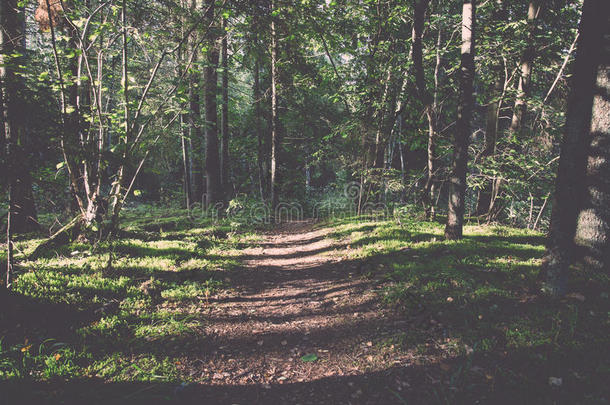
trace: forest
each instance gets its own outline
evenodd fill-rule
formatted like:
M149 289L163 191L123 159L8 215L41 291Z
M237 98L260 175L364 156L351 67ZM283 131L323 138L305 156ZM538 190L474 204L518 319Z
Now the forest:
M610 0L0 0L0 228L5 236L0 244L0 404L165 403L248 404L443 404L468 403L602 404L610 401L610 114Z

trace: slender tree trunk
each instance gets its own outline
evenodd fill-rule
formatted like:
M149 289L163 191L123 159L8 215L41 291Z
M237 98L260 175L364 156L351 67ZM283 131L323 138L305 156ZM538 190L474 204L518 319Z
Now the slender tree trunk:
M122 0L121 12L122 34L122 70L123 92L123 124L125 129L124 148L120 165L117 171L117 175L110 195L111 225L109 232L115 232L118 228L119 215L123 202L123 193L125 178L126 166L128 163L131 155L129 152L131 145L131 129L129 100L128 51L127 2L127 0Z
M265 201L266 180L266 176L264 168L264 136L261 124L261 113L262 115L261 105L260 76L260 70L258 56L257 54L255 57L253 77L254 76L253 90L255 119L255 128L257 135L257 161L259 190L261 201Z
M454 149L452 171L450 178L450 186L447 223L445 229L445 237L450 240L461 239L463 231L463 220L465 208L466 181L468 154L468 147L471 129L471 120L474 101L473 94L475 25L475 0L464 0L463 5L462 36L460 82L458 109L458 114L453 145Z
M434 178L436 170L436 156L435 156L437 132L436 111L436 98L431 96L426 84L423 63L423 48L422 44L425 15L429 5L429 0L419 0L415 2L414 13L414 19L412 31L412 44L411 53L415 75L415 82L418 96L423 103L428 123L427 167L427 178L424 189L423 198L425 209L425 214L428 219L434 217ZM439 29L437 40L437 48L435 72L435 93L438 80L438 71L440 64L440 53L441 30Z
M205 127L205 164L206 186L206 207L213 207L215 204L223 201L223 197L222 193L218 130L217 91L218 91L217 72L219 58L218 39L218 27L213 23L215 16L214 0L208 0L205 16L206 26L209 26L208 33L208 37L207 64L204 71Z
M527 102L530 95L530 89L532 66L535 53L535 46L534 42L535 34L535 24L540 8L537 0L532 0L529 2L527 19L528 29L528 44L522 56L521 63L521 73L518 84L517 95L515 102L511 124L509 130L511 137L520 137L524 127L525 118L527 110Z
M499 113L503 102L504 86L504 82L508 78L502 79L502 67L500 62L496 61L491 68L494 78L495 76L492 98L487 107L484 146L479 158L483 160L495 155L498 129L498 123ZM494 183L495 179L485 180L483 186L479 191L477 199L476 211L476 215L484 215L490 212ZM507 15L507 10L503 0L495 0L495 7L492 13L492 21L497 24L505 23Z
M274 213L279 203L278 176L278 166L280 142L279 135L279 121L277 99L277 82L278 78L277 65L277 35L274 17L272 17L271 24L271 182L270 186L271 202L271 207ZM271 1L271 10L274 11L274 1Z
M492 100L487 107L484 146L480 156L481 159L485 159L494 155L496 150L496 146L498 123L499 112L502 101L501 97L498 101ZM484 215L488 213L491 205L492 195L493 180L486 180L478 195L476 211L476 215ZM500 97L502 92L503 84L501 79L497 77L494 83L494 95ZM499 75L500 73L497 69L495 74Z
M562 296L566 291L569 267L578 257L576 246L580 247L586 261L594 268L608 270L609 187L608 178L609 147L608 94L609 51L610 4L605 0L585 0L579 31L579 37L575 60L555 190L547 250L540 275L546 278L546 289L552 296Z
M192 189L190 171L190 164L189 135L189 130L186 125L188 121L188 114L180 114L180 134L182 155L183 171L183 178L185 197L185 203L187 211L190 216L190 208L192 204ZM182 69L181 64L183 61L181 55L178 56L179 62L179 66L177 70L177 77L182 78ZM185 106L181 105L181 109Z
M230 164L229 147L229 110L228 103L229 105L228 89L229 83L228 60L227 21L223 17L222 28L223 26L222 35L222 105L221 114L222 143L221 147L222 151L221 156L221 182L224 195L228 198L230 193L229 190L230 186L229 169Z
M190 172L190 152L188 142L188 131L184 125L185 119L185 115L181 113L180 120L180 125L181 129L180 133L181 139L181 143L183 166L183 176L185 196L185 203L187 211L190 213L190 208L193 201L192 196L192 192Z

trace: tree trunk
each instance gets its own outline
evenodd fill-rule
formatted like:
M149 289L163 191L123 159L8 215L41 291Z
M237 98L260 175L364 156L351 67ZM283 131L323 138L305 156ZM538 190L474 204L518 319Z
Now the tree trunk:
M185 118L185 114L181 114L180 119L180 125L181 129L180 133L181 139L181 143L183 166L183 177L185 196L185 201L186 209L190 212L191 205L193 202L191 182L190 169L190 152L188 142L188 129L184 126Z
M522 56L521 63L521 74L519 79L517 93L509 132L513 142L520 137L523 130L527 108L527 101L530 96L530 89L532 66L535 53L535 46L534 42L535 32L535 21L540 10L537 0L532 0L529 2L527 19L528 29L528 44Z
M18 5L16 1L9 0L3 3L0 28L2 37L2 63L7 65L1 71L0 78L2 82L3 104L5 137L7 152L7 162L12 165L11 175L8 176L12 206L10 222L11 232L16 233L30 232L38 229L37 215L32 190L32 181L30 170L28 150L30 146L27 131L27 122L26 89L24 79L20 72L22 66L26 64L25 19L23 6Z
M610 96L610 7L606 7L605 34L598 44L601 57L597 69L596 81L593 100L590 136L586 158L585 180L586 192L582 194L584 201L579 213L576 226L575 242L586 267L594 271L601 272L610 270Z
M204 157L203 142L203 136L201 128L201 110L200 101L199 78L197 72L191 72L189 82L189 101L190 105L188 118L189 120L189 137L191 141L191 145L193 193L193 202L198 202L203 203L203 197L205 188L203 166ZM197 55L193 58L196 62ZM192 52L197 52L194 48Z
M492 65L491 69L495 78L494 83L492 98L487 107L485 132L484 141L484 146L479 157L483 160L495 155L498 127L498 121L500 109L503 101L503 96L504 83L501 77L502 73L502 67L500 62L497 62ZM489 212L492 201L493 186L494 180L490 179L485 181L483 186L479 191L477 199L476 215L484 215ZM501 23L505 22L506 16L506 8L503 0L496 0L496 2L492 17L494 23Z
M494 155L496 150L496 146L499 112L502 101L501 99L496 102L495 100L491 101L487 107L485 132L484 141L484 146L479 157L483 160ZM484 215L488 213L491 205L492 195L493 180L484 180L484 184L480 190L477 198L476 215ZM494 95L500 96L502 89L502 79L496 78L494 85Z
M261 115L262 113L260 104L262 95L260 89L260 70L258 58L256 54L254 65L254 70L253 74L254 78L253 88L255 123L255 128L257 135L257 162L259 186L259 190L261 201L265 201L266 180L266 176L263 163L264 161L264 136L261 124Z
M447 223L445 229L445 237L450 240L461 239L463 231L463 219L465 207L466 182L469 138L470 138L471 120L474 100L473 95L474 63L475 19L475 0L464 0L463 7L461 61L459 98L458 105L458 114L453 145L454 149L452 171L450 178L450 185Z
M188 114L180 114L180 129L179 133L181 141L182 158L183 168L183 180L185 196L185 203L187 211L190 216L190 208L193 202L192 195L192 188L190 170L191 163L189 145L189 131L186 125L188 121ZM179 53L178 58L179 64L176 70L178 81L182 76L182 68L183 58L181 53ZM184 108L185 106L181 104L180 107Z
M423 64L423 50L422 41L424 26L424 18L429 5L429 0L419 0L415 2L414 12L414 16L412 32L412 49L411 53L414 67L416 87L419 99L423 102L428 124L427 167L427 177L424 189L423 197L426 219L434 218L434 186L436 167L436 149L437 127L436 117L437 113L436 109L436 97L432 97L426 86ZM435 94L438 81L438 74L440 63L440 53L441 31L439 27L437 42L435 76Z
M610 55L608 51L610 4L605 0L585 0L579 31L579 37L574 66L554 198L547 249L543 262L541 276L546 278L545 290L553 296L562 296L566 291L569 267L579 256L576 252L576 244L584 249L585 259L595 267L608 266L608 177L608 63Z
M193 203L198 202L204 205L203 197L205 192L204 169L204 140L201 125L200 80L199 73L196 68L191 67L192 70L189 76L189 101L190 105L189 112L189 137L191 145L191 156L193 192L192 197ZM197 66L198 60L198 55L196 35L194 33L191 38L191 44L192 60L193 66ZM196 4L195 0L191 0L191 10L194 12L196 8Z
M230 186L229 169L230 162L229 151L229 120L228 116L229 112L228 103L229 103L228 92L229 81L228 64L228 46L227 35L228 35L226 18L223 18L222 27L223 27L222 34L222 105L221 114L222 143L221 147L222 151L221 156L221 182L224 195L228 198L230 194L229 190Z
M270 186L271 202L271 208L274 214L279 202L278 177L278 166L280 141L278 132L279 122L277 99L277 82L278 78L277 65L277 38L275 19L272 16L271 25L271 182ZM271 10L274 11L274 1L271 1Z
M207 64L204 71L205 130L205 164L206 186L206 197L205 199L206 207L211 208L217 203L223 200L221 184L221 177L218 131L217 92L218 88L217 79L217 70L219 57L217 27L214 23L214 0L208 0L205 16L206 26L209 25L208 32L208 37Z
M20 77L17 73L20 64L19 57L12 56L17 53L21 42L18 24L17 6L16 1L3 1L0 5L0 81L1 88L0 95L2 102L1 106L6 158L5 162L8 187L9 203L7 218L7 231L6 235L7 251L7 261L5 287L9 288L11 282L13 258L12 230L13 226L11 222L15 215L15 204L13 190L16 176L15 169L15 158L13 154L13 144L24 129L24 124L19 118L19 110L18 110L21 83Z

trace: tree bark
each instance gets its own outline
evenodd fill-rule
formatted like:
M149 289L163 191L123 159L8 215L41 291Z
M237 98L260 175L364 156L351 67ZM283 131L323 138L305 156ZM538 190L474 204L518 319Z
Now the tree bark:
M221 184L221 175L218 130L217 93L218 89L217 72L219 57L217 26L213 23L215 14L214 0L208 0L205 16L206 26L209 26L208 31L208 39L207 43L208 47L206 58L207 62L204 72L205 129L205 164L206 186L206 196L205 201L208 208L212 207L217 203L223 200Z
M525 118L527 111L527 101L530 95L532 65L535 54L535 46L534 42L535 36L535 24L540 8L537 0L533 0L529 2L527 18L528 30L528 44L522 56L521 63L521 73L518 84L517 94L510 126L509 131L513 141L517 140L521 136L524 126Z
M230 135L229 130L229 109L228 105L229 101L228 94L229 79L228 64L228 58L227 23L226 18L223 18L222 27L223 27L222 34L222 96L221 119L222 138L221 151L221 180L222 188L226 197L229 197L230 180L229 175L230 158L229 153L229 139Z
M610 4L605 0L585 0L579 31L579 37L575 60L561 151L546 254L543 262L541 276L546 279L544 290L554 297L563 295L566 291L570 264L580 257L575 246L580 246L587 261L596 268L603 266L608 270L608 180L608 69L610 54L609 50Z
M498 129L498 123L499 113L503 102L504 86L504 82L502 78L502 67L500 62L496 61L491 68L493 76L495 77L493 89L492 98L487 106L484 142L484 146L479 157L482 161L494 155L495 155ZM493 187L494 179L484 181L483 187L479 191L477 199L476 211L476 215L484 215L489 212L492 201ZM492 16L493 23L500 24L505 23L507 15L507 10L503 0L496 0Z
M190 152L188 138L189 140L189 129L187 128L188 114L180 114L180 130L179 132L181 143L183 170L183 179L185 198L185 203L187 211L190 216L190 209L193 202L192 195L191 172L190 173L191 161ZM176 70L176 76L179 81L183 73L182 67L183 59L183 54L179 51L178 58L178 67ZM184 108L185 106L181 104L179 107Z
M262 97L260 89L260 68L257 54L255 57L253 72L254 80L253 87L255 128L257 135L257 162L259 186L259 190L261 201L265 201L266 180L266 176L264 168L264 135L262 130L261 119L262 110L261 109L261 97Z
M413 26L412 31L412 57L415 75L415 79L416 87L419 99L423 102L428 124L427 167L427 179L424 187L423 200L425 208L425 215L427 219L435 217L434 206L434 189L436 166L437 111L436 98L431 95L426 84L423 63L423 47L422 43L424 26L425 15L429 5L429 0L419 0L415 2ZM439 27L437 41L435 75L435 96L438 82L438 73L440 65L440 55L441 31Z
M575 238L575 242L586 267L594 271L601 272L610 270L610 28L610 7L606 7L605 34L598 43L601 59L598 65L593 100L590 136L586 158L585 180L586 192L580 195L585 197L577 219Z
M280 142L278 130L279 130L279 121L277 99L277 83L278 79L277 64L277 35L274 17L272 17L271 24L271 171L270 193L271 195L271 208L274 213L279 203L278 176L279 154ZM271 10L274 11L274 1L271 1Z
M189 136L191 144L191 159L192 171L193 193L193 203L198 202L205 205L203 198L205 191L204 168L204 139L201 124L200 81L199 72L193 67L189 77L189 101L190 105L189 112ZM196 35L194 33L191 38L191 47L193 66L197 66L198 55ZM191 0L191 10L195 11L196 5L195 0Z
M475 0L463 0L462 27L461 66L460 73L460 83L458 107L458 114L453 145L454 151L453 156L452 173L449 180L450 184L447 223L445 229L445 237L450 240L461 239L463 232L463 219L465 207L466 182L468 153L468 147L471 129L471 120L474 101L473 92L475 36Z
M5 142L8 163L12 166L8 177L12 207L10 211L10 229L12 233L21 233L34 231L38 229L37 217L32 188L32 180L30 170L28 150L30 146L27 130L27 120L26 89L24 79L20 72L22 66L26 64L25 19L23 6L19 6L16 1L10 0L3 2L0 27L2 39L1 63L7 65L0 69L0 79L2 83Z

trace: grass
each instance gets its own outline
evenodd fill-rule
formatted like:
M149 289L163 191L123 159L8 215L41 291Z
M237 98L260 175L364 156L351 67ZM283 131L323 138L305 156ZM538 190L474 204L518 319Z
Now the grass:
M499 226L466 226L463 241L444 241L442 224L422 221L368 221L352 217L317 225L332 228L331 236L345 245L345 263L359 263L365 277L381 281L380 302L400 313L415 326L379 341L380 346L412 352L416 364L442 364L443 383L429 387L437 403L472 402L503 390L517 402L542 403L604 403L608 401L610 313L608 309L608 274L592 273L579 268L572 269L572 295L556 303L539 296L538 270L544 250L544 236L536 232ZM182 211L139 208L125 212L122 238L96 246L76 242L48 252L35 260L24 260L40 239L21 239L17 244L19 266L14 283L17 309L0 317L0 379L46 381L98 378L106 382L156 382L184 384L197 379L180 365L205 342L206 309L210 295L231 287L230 270L239 264L239 250L260 238L251 228L228 221L188 220Z
M386 281L381 297L384 304L402 312L407 319L422 318L424 322L419 329L397 334L386 342L413 350L424 361L454 362L446 371L446 387L436 398L441 404L481 399L481 392L506 389L514 399L534 403L552 403L559 398L575 400L571 403L605 403L609 397L606 381L610 378L610 315L608 301L609 277L607 273L592 273L576 267L571 272L572 293L560 301L551 301L538 294L540 285L537 279L544 250L544 236L537 232L500 226L465 226L464 239L457 241L444 241L442 224L434 222L391 221L367 223L355 218L328 223L334 229L332 236L345 241L349 248L346 259L363 261L367 277Z
M126 211L123 220L123 235L120 239L94 246L77 242L46 252L35 260L26 260L41 239L21 239L15 244L19 265L13 285L15 296L19 297L17 316L5 315L0 330L0 379L24 378L38 380L98 377L108 381L185 381L185 376L179 376L176 367L186 346L200 342L205 318L201 311L210 295L220 289L230 288L223 279L229 270L238 264L235 258L225 253L256 238L245 226L240 229L226 221L213 222L205 219L193 221L186 218L186 213L145 207Z

